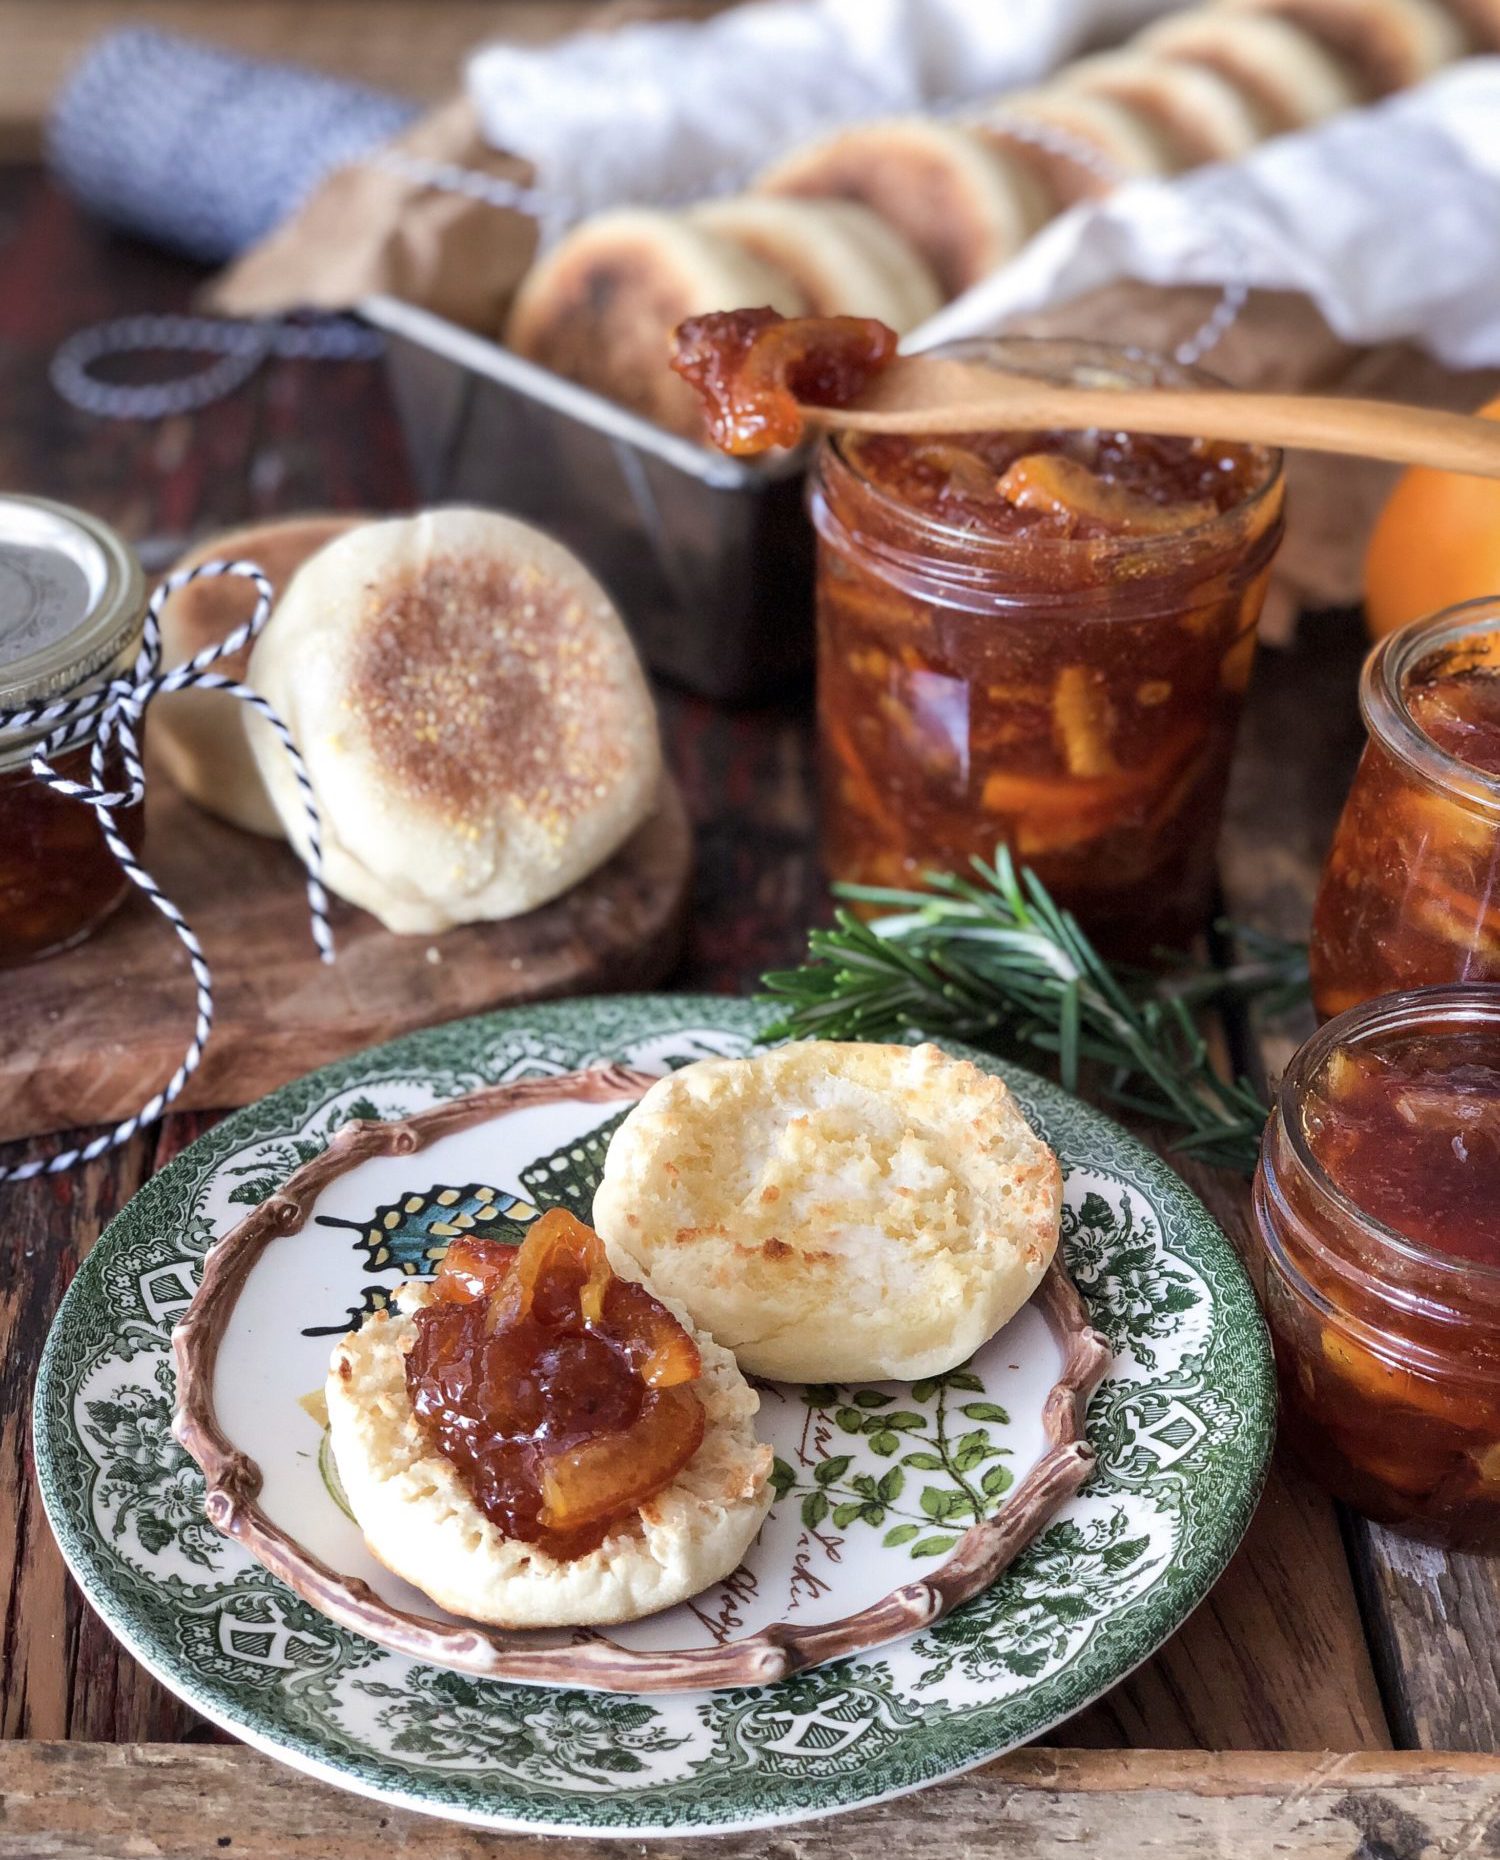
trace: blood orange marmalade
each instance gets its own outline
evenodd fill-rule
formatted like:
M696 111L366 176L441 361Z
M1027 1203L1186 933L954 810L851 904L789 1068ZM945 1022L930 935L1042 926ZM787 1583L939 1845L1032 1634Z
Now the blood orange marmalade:
M1285 1433L1326 1486L1368 1515L1425 1539L1461 1548L1500 1549L1500 988L1451 988L1383 997L1334 1019L1292 1062L1267 1133L1254 1201L1268 1262L1266 1305L1276 1346Z
M1311 963L1315 1002L1325 1016L1394 989L1459 981L1500 982L1500 602L1482 601L1456 608L1392 633L1372 651L1361 677L1360 703L1370 736L1326 862L1314 915Z
M702 1369L697 1345L675 1318L641 1285L614 1277L597 1236L562 1208L543 1215L519 1249L472 1238L452 1245L434 1282L433 1299L415 1315L416 1338L405 1363L409 1397L439 1451L454 1464L479 1508L506 1533L565 1559L585 1554L675 1478L702 1442L706 1416L693 1386Z

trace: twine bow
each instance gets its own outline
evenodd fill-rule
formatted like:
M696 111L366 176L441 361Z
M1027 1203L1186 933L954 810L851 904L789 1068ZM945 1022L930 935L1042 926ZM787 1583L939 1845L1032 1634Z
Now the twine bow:
M147 707L161 693L193 688L222 691L252 706L274 730L288 756L299 787L307 824L306 885L313 939L324 962L332 962L334 953L323 884L320 821L307 768L284 723L265 699L244 683L208 669L218 660L239 651L260 633L270 616L274 588L253 562L215 560L170 576L157 587L147 608L141 647L129 671L97 689L42 706L0 711L0 732L44 727L48 731L30 758L32 775L58 794L93 808L106 844L128 879L168 921L187 953L196 986L196 1021L192 1038L171 1080L133 1115L107 1133L52 1158L0 1168L0 1183L61 1173L125 1143L178 1097L198 1066L212 1029L214 1010L211 973L195 932L121 837L117 814L142 803L146 787L138 733ZM253 615L223 639L171 670L161 672L161 613L168 597L195 580L230 576L247 579L257 591ZM83 783L60 774L54 763L62 754L91 741L89 779ZM112 790L105 779L106 759L117 748L127 785Z

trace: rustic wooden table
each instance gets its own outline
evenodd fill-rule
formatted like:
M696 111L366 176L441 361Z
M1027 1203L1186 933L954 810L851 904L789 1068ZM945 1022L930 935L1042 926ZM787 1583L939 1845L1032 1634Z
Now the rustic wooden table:
M1279 1461L1245 1543L1209 1600L1155 1658L1049 1741L964 1780L776 1841L732 1836L714 1845L727 1854L846 1855L877 1839L948 1856L1007 1841L1018 1854L1053 1854L1107 1836L1116 1853L1287 1850L1399 1857L1500 1852L1500 1706L1500 1565L1414 1547L1345 1514ZM409 1855L534 1854L538 1839L470 1834L378 1809L278 1770L198 1719L124 1654L69 1582L41 1511L29 1461L29 1402L38 1356L63 1290L103 1225L154 1171L213 1119L174 1115L92 1166L0 1197L0 1593L0 1727L0 1856L193 1855L231 1849L332 1860L394 1845ZM299 507L401 509L412 500L402 449L377 366L278 365L205 414L152 426L105 424L67 411L46 384L47 357L66 332L109 314L184 306L196 280L188 268L99 234L28 169L0 170L0 486L63 497L117 524L158 567L189 537L245 518ZM683 987L743 991L768 966L798 958L806 923L824 908L813 843L807 700L733 713L662 691L666 742L696 822L699 865ZM1300 936L1319 860L1359 745L1352 686L1361 637L1347 614L1305 624L1294 650L1262 654L1239 758L1222 859L1226 902L1236 916ZM1247 1195L1240 1181L1188 1171L1232 1236L1247 1239ZM1245 1062L1276 1071L1296 1028L1224 1029Z

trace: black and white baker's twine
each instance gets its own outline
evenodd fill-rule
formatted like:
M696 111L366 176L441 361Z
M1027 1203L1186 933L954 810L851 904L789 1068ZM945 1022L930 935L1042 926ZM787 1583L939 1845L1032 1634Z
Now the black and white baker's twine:
M39 706L0 712L0 732L47 728L30 761L32 774L58 794L94 809L105 841L128 879L166 918L187 953L196 986L196 1020L192 1039L170 1081L133 1115L89 1143L49 1158L0 1168L0 1183L60 1173L122 1145L174 1101L199 1065L212 1028L214 1009L211 974L196 933L121 837L117 814L142 803L145 787L139 733L146 709L159 694L191 688L223 692L250 705L272 727L288 756L299 787L306 823L306 887L313 939L324 963L334 960L323 881L320 821L307 769L285 725L264 698L243 683L209 669L218 659L238 652L261 632L270 615L274 588L253 562L215 560L170 576L158 586L147 608L141 647L130 670L101 688ZM252 582L257 598L253 615L223 639L177 667L162 673L160 617L167 598L192 581L235 576ZM89 781L76 782L57 772L56 758L91 742ZM124 788L111 790L105 779L106 757L117 748L127 776Z
M279 319L226 319L168 313L121 318L85 328L64 341L54 353L48 374L55 391L74 408L102 418L153 421L198 411L241 387L267 359L362 360L378 357L384 344L380 335L351 318ZM102 359L146 352L173 352L218 356L206 368L173 380L130 385L103 382L91 370Z

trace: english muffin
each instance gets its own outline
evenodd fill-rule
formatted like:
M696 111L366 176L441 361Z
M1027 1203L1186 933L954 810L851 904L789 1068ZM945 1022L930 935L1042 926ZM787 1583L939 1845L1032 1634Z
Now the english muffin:
M973 119L973 129L996 146L1015 150L1015 159L1030 162L1066 204L1096 195L1130 179L1173 174L1182 166L1182 153L1147 114L1124 99L1075 91L1056 83L1046 88L1003 96Z
M203 691L186 690L162 695L152 709L151 744L169 776L197 805L241 828L271 837L282 837L281 821L261 778L247 732L248 711L238 700ZM209 538L182 557L171 572L194 568L215 559L248 559L264 570L279 599L299 567L327 543L366 520L360 516L310 515L245 526ZM219 642L251 616L254 596L250 584L237 576L192 581L169 598L161 613L163 665L170 668ZM249 649L217 660L212 671L243 682L248 668Z
M1055 209L1027 166L961 125L913 117L873 122L846 129L778 161L758 179L756 191L775 195L853 200L873 210L922 254L946 297L956 296L1009 260Z
M633 1109L612 1140L594 1204L593 1220L619 1270L645 1276L757 1375L799 1383L913 1378L946 1372L964 1360L1008 1320L1033 1292L1056 1251L1062 1178L1056 1156L1030 1129L1002 1081L935 1048L804 1041L749 1058L700 1061L664 1077Z
M929 266L906 238L867 207L855 201L742 195L708 202L687 211L693 225L732 240L792 277L814 316L849 315L876 318L903 335L942 308L943 296Z
M1240 158L1271 133L1272 121L1243 87L1217 71L1131 49L1079 60L1059 75L1059 88L1125 103L1150 120L1173 147L1177 161L1185 167Z
M702 437L702 419L694 394L669 368L672 333L687 318L717 310L766 305L791 316L808 310L806 299L791 276L746 247L678 213L626 208L586 219L534 265L519 288L504 336L514 351L683 436Z
M631 1620L682 1601L732 1572L753 1541L771 1504L771 1450L755 1440L754 1419L760 1405L729 1352L697 1332L703 1372L695 1387L705 1410L706 1432L694 1455L673 1481L585 1555L564 1559L506 1534L479 1508L453 1463L435 1449L408 1397L405 1364L415 1332L415 1317L432 1295L428 1284L416 1281L400 1289L394 1314L377 1313L335 1345L325 1395L339 1479L371 1552L381 1563L454 1614L511 1628L605 1625ZM692 1330L685 1315L664 1299L683 1326Z
M1382 96L1419 83L1472 48L1469 34L1457 12L1451 12L1438 0L1216 0L1216 7L1229 12L1267 13L1291 20L1323 43L1351 69L1367 96Z
M1476 49L1487 52L1500 51L1500 0L1452 0L1453 10L1465 27Z
M662 771L653 702L621 619L603 589L562 544L511 517L477 510L446 509L364 526L329 543L297 576L251 654L251 681L283 718L307 765L321 820L326 881L330 888L401 933L431 933L459 923L510 917L535 908L573 886L614 852L655 807ZM261 719L251 718L251 741L262 776L287 834L301 850L307 837L301 790L277 737Z
M1276 128L1290 130L1306 127L1361 103L1361 89L1344 60L1291 19L1268 13L1233 14L1216 8L1197 7L1159 22L1132 41L1134 47L1174 61L1198 65L1232 81L1257 102Z

